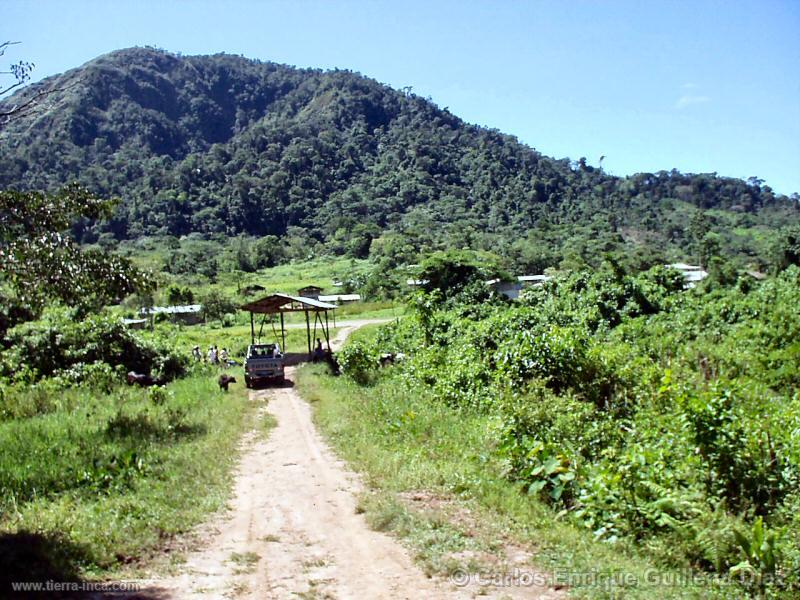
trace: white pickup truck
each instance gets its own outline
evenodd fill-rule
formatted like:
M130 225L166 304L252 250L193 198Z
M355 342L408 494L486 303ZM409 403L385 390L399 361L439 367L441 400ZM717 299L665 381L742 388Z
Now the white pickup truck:
M253 344L248 347L245 363L245 379L246 387L250 388L261 383L270 382L284 382L284 357L278 344Z

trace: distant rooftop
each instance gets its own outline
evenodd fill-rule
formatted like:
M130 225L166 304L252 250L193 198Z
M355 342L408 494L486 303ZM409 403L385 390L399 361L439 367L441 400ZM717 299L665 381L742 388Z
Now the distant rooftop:
M140 314L158 314L162 313L171 314L185 314L202 312L202 304L193 304L191 305L160 307L154 306L155 307L143 308L140 310Z
M701 271L703 267L699 266L690 265L683 263L675 263L671 264L664 265L667 267L682 271Z
M289 295L280 293L275 293L258 300L240 306L240 309L253 313L264 313L268 314L284 312L295 312L327 310L336 309L336 305L330 304L313 298Z
M320 295L318 300L322 302L349 302L362 300L360 294L337 294L335 295Z
M522 275L517 277L517 280L521 282L543 282L547 281L551 279L549 276L541 274L542 275Z

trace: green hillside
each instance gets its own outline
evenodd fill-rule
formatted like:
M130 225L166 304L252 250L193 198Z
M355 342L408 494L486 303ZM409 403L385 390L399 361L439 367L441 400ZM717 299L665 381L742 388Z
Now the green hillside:
M53 190L75 179L100 196L122 199L113 220L94 225L80 224L75 231L83 241L134 239L143 236L293 235L336 254L387 256L412 262L416 251L455 247L488 249L508 257L521 269L538 270L567 260L593 264L604 252L617 252L638 267L670 258L702 258L701 239L711 231L720 237L711 241L716 252L759 264L768 263L773 229L799 220L798 199L777 195L762 181L664 171L618 178L580 160L552 159L500 132L470 125L427 99L399 91L352 72L301 69L229 55L179 56L152 49L130 48L98 57L81 67L26 88L5 102L14 102L49 85L58 88L42 110L7 125L0 133L0 188Z

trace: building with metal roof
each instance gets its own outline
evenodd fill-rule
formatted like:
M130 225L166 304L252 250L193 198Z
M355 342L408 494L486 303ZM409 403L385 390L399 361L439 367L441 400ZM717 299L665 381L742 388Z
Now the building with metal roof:
M251 343L255 343L256 338L255 325L255 314L263 315L260 326L258 338L260 338L268 315L279 313L280 317L282 348L285 352L285 334L284 313L295 312L301 312L305 313L309 356L312 351L312 328L310 320L310 314L314 314L313 333L315 337L318 324L326 341L329 352L330 350L330 340L328 318L328 310L335 310L338 306L314 298L295 296L279 293L275 293L245 304L239 308L250 313L251 331Z
M361 300L361 294L337 294L335 295L320 295L318 298L319 300L324 302L339 303L345 303L356 302Z
M190 305L179 305L162 307L156 306L142 308L139 312L140 316L152 319L157 315L162 314L167 315L172 322L190 325L203 322L204 318L202 311L203 308L201 304L194 304Z

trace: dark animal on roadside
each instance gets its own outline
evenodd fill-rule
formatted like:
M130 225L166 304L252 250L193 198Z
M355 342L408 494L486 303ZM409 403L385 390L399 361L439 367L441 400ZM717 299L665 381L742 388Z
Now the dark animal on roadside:
M236 383L236 380L234 376L226 375L228 374L222 374L218 380L218 384L221 390L228 391L228 386L232 383Z
M331 375L335 376L339 376L341 373L340 367L338 362L334 355L331 351L326 351L324 356L324 360L328 366Z
M131 371L127 373L127 381L129 385L137 385L143 387L148 387L156 385L163 385L163 381L153 378L147 374L142 374Z

